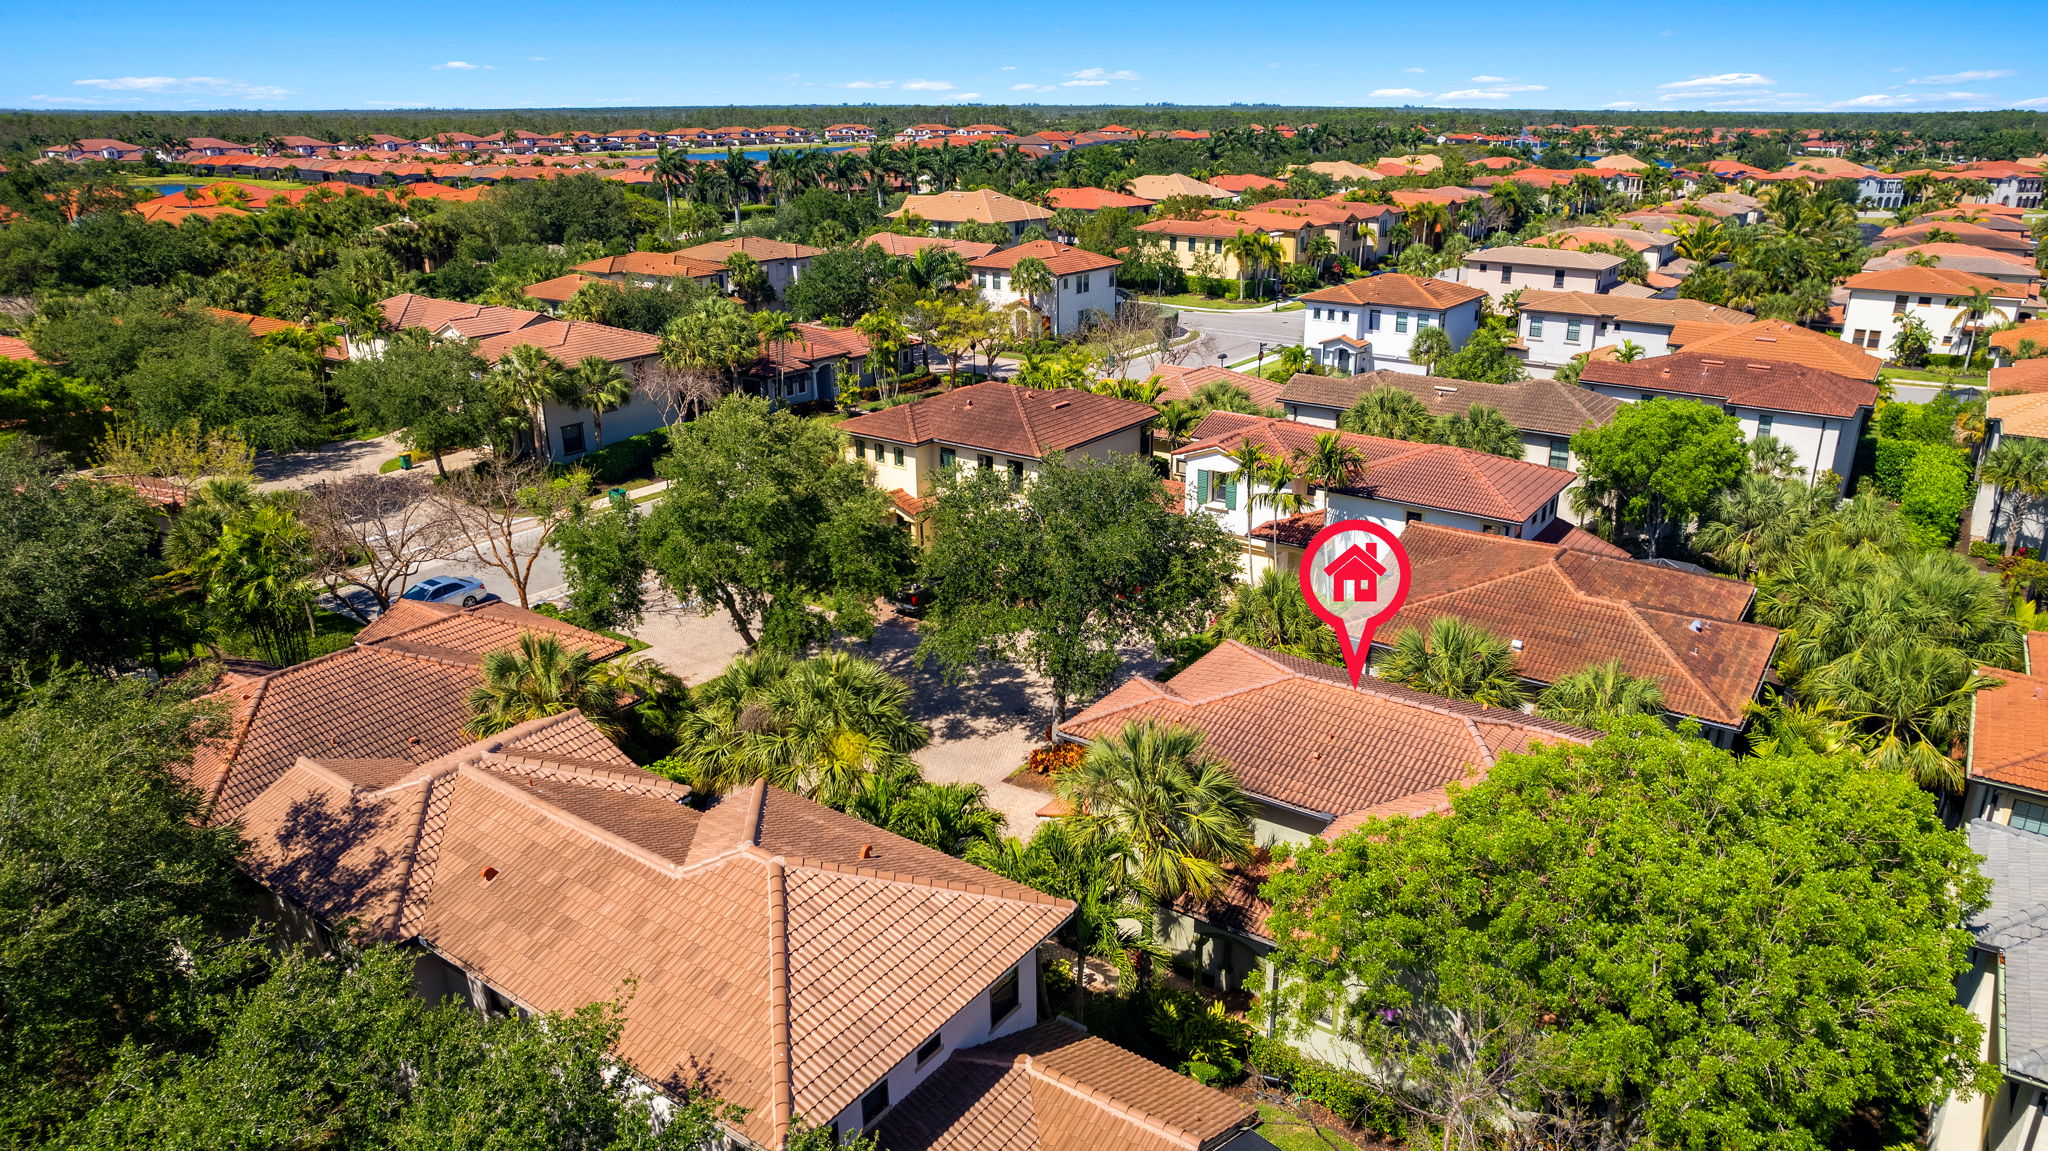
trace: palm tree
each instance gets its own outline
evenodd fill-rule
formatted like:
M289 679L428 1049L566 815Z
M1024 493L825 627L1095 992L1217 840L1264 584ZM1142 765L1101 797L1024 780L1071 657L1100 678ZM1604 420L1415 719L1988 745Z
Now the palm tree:
M1337 666L1345 661L1334 633L1314 613L1303 596L1297 575L1277 566L1267 568L1255 582L1239 587L1217 622L1221 637L1258 647Z
M544 458L548 455L546 439L545 404L549 402L571 402L564 366L545 350L530 344L518 344L507 350L499 360L490 377L500 397L507 406L525 413L529 427L531 446L536 456Z
M1464 413L1447 417L1438 424L1442 443L1513 459L1522 459L1524 454L1521 431L1496 408L1474 401Z
M923 780L915 769L868 772L854 783L850 794L842 799L839 809L868 823L950 855L961 856L976 845L999 842L1004 816L988 807L986 788L974 783L934 783Z
M558 637L522 631L514 648L487 652L481 664L482 682L472 689L469 700L472 716L464 731L473 736L488 736L528 721L576 710L608 734L616 734L616 695L602 684L598 666L585 649L567 649Z
M740 202L747 190L757 185L759 177L757 166L740 149L728 149L726 156L717 162L717 167L722 173L732 199L734 228L740 225Z
M1383 438L1430 443L1435 437L1435 419L1422 402L1411 393L1397 387L1381 387L1365 394L1339 418L1339 427L1346 431Z
M760 341L762 358L768 363L770 372L779 374L780 370L774 355L791 343L801 341L801 336L787 312L771 311L756 313L753 318L755 329Z
M655 160L648 170L654 181L662 190L666 204L669 227L673 229L673 207L676 194L686 188L690 181L693 169L693 165L686 152L663 145L658 145Z
M1603 727L1613 719L1631 716L1653 716L1661 714L1664 708L1663 688L1656 680L1628 675L1618 658L1561 677L1541 692L1537 700L1537 712L1543 716L1584 727Z
M1252 855L1252 801L1222 762L1202 755L1203 734L1192 729L1150 722L1130 723L1095 743L1081 763L1059 774L1057 793L1076 813L1072 818L1091 831L1129 842L1136 885L1161 904L1185 896L1204 900L1214 893L1224 865L1248 863Z
M1056 281L1048 266L1042 259L1027 257L1017 261L1010 270L1011 286L1033 313L1043 316L1046 312L1038 300L1041 296L1055 292ZM1052 331L1058 332L1057 298L1054 293L1054 314L1052 321Z
M1979 286L1951 298L1951 305L1959 311L1958 321L1966 337L1965 351L1962 357L1962 366L1966 371L1975 352L1975 344L1980 322L1985 316L1995 314L1997 303L1991 289Z
M1134 855L1128 840L1105 834L1098 826L1061 818L1041 824L1028 842L1011 838L969 845L964 858L970 863L1047 894L1073 901L1077 910L1059 930L1057 937L1080 957L1109 963L1127 978L1133 973L1132 952L1163 959L1171 954L1152 939L1149 927L1154 910L1139 904L1145 893L1133 889ZM1075 971L1071 1017L1081 1019L1084 988L1083 973Z
M1514 668L1514 654L1508 643L1455 616L1439 616L1429 621L1426 631L1411 629L1399 634L1379 667L1380 674L1389 681L1430 693L1495 707L1519 708L1527 697Z
M2038 508L2043 500L2048 498L2048 440L2017 437L2003 438L1985 458L1981 468L1981 480L1995 487L1997 495L1989 535L1995 540L2001 540L2009 554L2016 533L2012 530L2015 522L2023 519L2026 512ZM2016 505L2009 520L2004 515L2010 505Z
M1271 254L1279 250L1277 243L1263 232L1243 230L1223 242L1223 252L1235 262L1240 273L1241 295L1245 298L1251 298L1250 284L1256 272L1265 266Z
M1367 462L1363 453L1345 440L1342 434L1334 430L1316 433L1311 447L1295 454L1295 462L1307 482L1326 491L1337 490L1356 485L1366 469Z
M1307 509L1310 504L1310 498L1295 488L1305 478L1291 457L1274 455L1268 457L1258 474L1259 481L1267 489L1263 492L1251 490L1248 502L1268 508L1276 519L1291 517ZM1269 563L1277 563L1278 533L1269 542L1268 555Z
M593 426L593 447L603 447L602 414L626 403L633 395L633 385L618 365L600 356L585 356L568 375L567 386L574 403L591 411Z
M1251 510L1257 500L1257 486L1265 472L1271 457L1264 448L1248 437L1242 437L1235 447L1224 453L1227 460L1234 466L1229 475L1230 481L1242 489L1245 494L1244 504L1246 509L1245 534L1249 536L1253 522Z
M1162 437L1169 452L1187 442L1194 430L1206 415L1200 406L1186 401L1173 400L1159 406L1160 415L1153 425L1155 432Z
M1821 697L1864 734L1863 742L1873 766L1902 770L1931 791L1957 792L1963 784L1963 768L1949 753L1964 742L1970 729L1974 693L2005 682L1979 673L1972 660L1956 650L1933 644L1905 640L1856 650L1816 680Z
M1735 488L1718 496L1695 534L1694 548L1739 578L1748 579L1768 561L1780 555L1810 524L1810 504L1801 498L1800 485L1787 483L1755 471L1740 478Z

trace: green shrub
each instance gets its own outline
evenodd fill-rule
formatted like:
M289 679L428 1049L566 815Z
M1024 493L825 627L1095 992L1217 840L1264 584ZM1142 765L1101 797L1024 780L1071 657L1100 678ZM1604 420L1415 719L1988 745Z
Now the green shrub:
M1397 1141L1406 1137L1406 1123L1402 1111L1386 1092L1362 1077L1306 1056L1280 1040L1254 1035L1250 1041L1249 1059L1252 1066L1265 1075L1278 1079L1292 1092L1307 1097L1353 1125Z
M1880 437L1875 440L1875 459L1871 479L1879 493L1894 501L1902 498L1907 473L1923 445L1913 440L1896 438Z
M1970 500L1970 472L1953 451L1930 445L1917 454L1906 473L1900 513L1912 524L1914 543L1925 550L1940 550L1951 546L1955 541L1961 517Z
M652 475L655 462L668 450L668 432L666 428L658 428L648 433L609 443L585 455L577 464L589 473L592 483L599 486L611 486L628 480Z

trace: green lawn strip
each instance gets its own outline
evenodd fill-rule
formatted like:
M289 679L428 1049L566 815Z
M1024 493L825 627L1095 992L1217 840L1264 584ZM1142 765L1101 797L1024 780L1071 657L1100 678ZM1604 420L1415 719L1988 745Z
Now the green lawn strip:
M1884 376L1895 381L1904 381L1943 384L1952 384L1959 387L1984 387L1987 376L1971 374L1947 374L1913 369L1889 368L1882 369Z
M1271 301L1212 299L1197 295L1184 293L1167 296L1137 296L1140 301L1164 306L1219 310L1239 310L1252 309L1266 306Z
M1257 1106L1261 1122L1258 1133L1281 1151L1356 1151L1355 1145L1333 1131L1320 1132L1306 1120L1272 1104L1261 1103Z

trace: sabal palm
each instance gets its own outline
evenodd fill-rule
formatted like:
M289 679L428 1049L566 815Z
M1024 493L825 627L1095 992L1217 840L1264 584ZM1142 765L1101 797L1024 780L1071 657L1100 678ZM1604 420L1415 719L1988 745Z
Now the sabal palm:
M1184 896L1205 900L1215 892L1226 864L1249 862L1252 854L1251 817L1254 804L1224 764L1202 753L1203 733L1186 728L1149 722L1131 723L1095 743L1081 763L1059 774L1057 792L1075 811L1074 819L1099 832L1125 840L1131 845L1135 885L1163 904Z
M1153 425L1154 429L1164 440L1169 451L1186 442L1206 415L1199 407L1186 401L1174 400L1159 406L1160 415Z
M1152 938L1153 910L1138 902L1145 896L1131 887L1135 858L1128 842L1105 833L1098 827L1071 820L1054 820L1041 824L1028 842L1012 838L970 845L965 857L970 863L1037 890L1075 903L1075 912L1060 929L1057 937L1081 956L1111 963L1127 978L1133 973L1132 952L1168 959L1171 954ZM1084 989L1077 971L1073 989L1072 1015L1079 1019Z
M1366 457L1358 448L1347 442L1339 432L1325 431L1315 434L1311 447L1297 453L1293 459L1305 481L1326 491L1342 489L1358 484L1367 467Z
M1513 651L1508 643L1479 627L1455 616L1440 616L1432 619L1424 630L1410 629L1399 634L1378 669L1387 680L1421 691L1495 707L1518 708L1526 701L1526 693L1515 671Z
M1269 567L1256 582L1240 586L1218 620L1218 631L1225 638L1258 647L1340 666L1344 657L1333 632L1316 615L1303 596L1298 576L1279 567Z
M2006 541L2008 548L2012 537L2012 519L2020 518L2028 509L2038 509L2044 499L2048 499L2048 440L2019 437L2004 438L1986 457L1981 469L1981 479L1997 489L1998 497L1990 536ZM2013 508L2010 519L2006 518L2009 504Z
M1055 281L1047 263L1031 256L1017 261L1010 271L1011 286L1034 312L1045 313L1040 298L1053 292ZM1059 320L1055 314L1053 323L1056 330ZM1057 302L1055 297L1054 305L1056 310Z
M473 716L464 730L475 736L490 735L531 720L578 710L607 734L617 732L613 717L617 696L602 683L603 677L586 649L569 649L558 637L522 631L514 647L486 653L481 664L482 682L471 691L469 702Z
M1549 718L1586 727L1598 727L1613 719L1632 716L1661 714L1664 709L1664 692L1656 680L1628 675L1618 658L1561 677L1540 693L1537 703L1538 713Z
M544 410L547 402L565 402L568 398L564 366L544 349L530 344L519 344L505 351L491 374L492 383L506 405L525 414L529 425L530 443L536 455L546 456Z
M987 806L986 789L977 783L927 783L914 769L870 772L857 781L840 805L841 810L871 824L948 854L960 856L975 845L999 841L1005 818Z
M1246 509L1246 529L1248 533L1252 522L1251 511L1257 500L1257 487L1271 459L1270 454L1260 445L1247 437L1241 439L1236 446L1223 454L1233 467L1229 478L1245 493L1244 505Z
M1948 753L1968 736L1975 692L2004 682L1979 673L1970 659L1954 649L1907 639L1857 650L1816 678L1818 694L1861 730L1872 765L1904 771L1929 790L1957 791L1963 783L1963 766Z
M1425 442L1434 438L1434 418L1423 403L1412 394L1399 388L1381 387L1367 393L1339 417L1339 427L1346 431L1383 438Z
M602 414L627 402L633 396L633 385L618 365L599 356L591 355L584 358L569 374L567 386L576 404L589 410L592 416L594 447L603 445Z

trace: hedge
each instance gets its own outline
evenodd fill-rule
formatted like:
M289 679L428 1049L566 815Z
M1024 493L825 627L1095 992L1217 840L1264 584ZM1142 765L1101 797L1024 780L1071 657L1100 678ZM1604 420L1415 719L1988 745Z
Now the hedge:
M668 428L658 428L647 433L608 443L582 457L576 464L588 472L593 483L600 486L611 486L626 480L653 475L654 462L668 450Z
M1918 453L1906 472L1900 512L1911 523L1915 544L1925 550L1939 550L1953 546L1963 512L1970 504L1970 470L1957 459L1954 451L1934 446Z
M1385 1092L1360 1075L1343 1070L1306 1056L1282 1041L1254 1034L1250 1042L1249 1063L1263 1074L1280 1080L1293 1092L1318 1103L1343 1120L1392 1140L1405 1139L1407 1123L1402 1111Z

